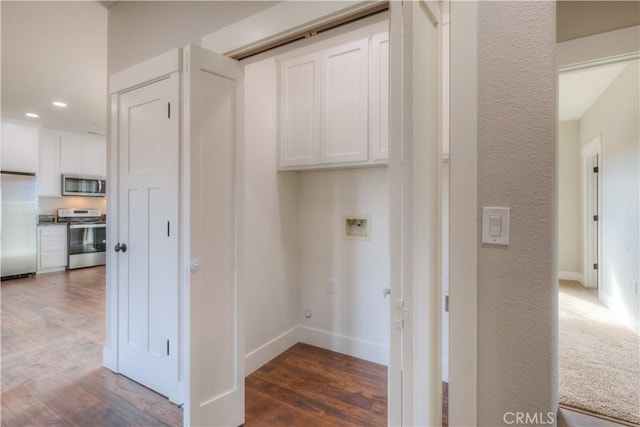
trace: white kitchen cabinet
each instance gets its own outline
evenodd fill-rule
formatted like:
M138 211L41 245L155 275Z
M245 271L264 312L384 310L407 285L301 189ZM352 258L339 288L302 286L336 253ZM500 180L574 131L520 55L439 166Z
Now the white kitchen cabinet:
M340 45L322 52L322 62L321 123L321 163L333 163L367 161L368 155L368 39L364 39Z
M61 174L73 175L106 176L106 142L104 136L67 132L61 132Z
M388 32L374 35L371 39L370 66L369 97L369 139L370 159L375 160L388 160L389 133L388 121L389 113L389 41Z
M2 119L2 137L0 158L1 168L4 171L32 173L37 173L39 156L38 151L39 131L38 127Z
M65 270L67 263L67 225L44 225L38 227L38 253L37 274L42 273Z
M279 61L280 82L279 97L279 169L284 170L296 170L383 165L388 162L388 32L370 35L328 46L313 52L303 50L289 54Z
M106 176L106 141L104 136L87 134L84 149L84 162L86 174L96 176Z
M61 197L61 147L60 134L46 129L41 129L39 140L39 164L37 176L38 192L38 196L43 197Z
M321 57L315 53L280 62L280 166L284 167L319 164L320 160L320 95L321 85L320 81Z

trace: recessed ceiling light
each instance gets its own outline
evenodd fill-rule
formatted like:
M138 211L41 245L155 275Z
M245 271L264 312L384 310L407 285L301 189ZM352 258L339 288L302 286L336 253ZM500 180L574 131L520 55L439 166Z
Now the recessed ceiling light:
M53 104L54 106L61 107L67 107L67 104L63 102L59 101L54 101Z
M38 118L39 116L38 114L32 113L25 113L26 116L32 118Z

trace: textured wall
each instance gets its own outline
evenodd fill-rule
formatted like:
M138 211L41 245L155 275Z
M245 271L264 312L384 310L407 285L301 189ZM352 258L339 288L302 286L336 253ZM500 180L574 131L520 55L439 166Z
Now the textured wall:
M582 274L582 203L580 179L580 167L581 151L579 133L579 121L573 120L559 123L558 156L559 161L558 170L558 232L559 238L558 269L562 272Z
M555 412L557 397L555 391L556 375L557 298L555 221L556 161L556 84L555 44L555 2L479 2L478 62L478 206L511 206L511 242L508 247L480 246L478 256L478 424L490 426L504 425L504 413L519 411L537 413Z

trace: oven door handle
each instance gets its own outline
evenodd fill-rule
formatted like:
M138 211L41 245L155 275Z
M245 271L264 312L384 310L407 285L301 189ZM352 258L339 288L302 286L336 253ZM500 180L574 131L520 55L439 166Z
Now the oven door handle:
M106 226L106 224L71 224L70 223L69 228L72 229L91 228L105 228Z

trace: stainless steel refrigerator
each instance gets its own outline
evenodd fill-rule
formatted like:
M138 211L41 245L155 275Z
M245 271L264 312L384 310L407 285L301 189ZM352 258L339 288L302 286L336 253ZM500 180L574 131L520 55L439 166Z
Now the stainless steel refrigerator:
M34 174L27 174L2 171L0 179L1 204L2 202L0 237L1 257L0 273L3 279L7 277L28 275L36 272L37 262L37 195L36 178Z

